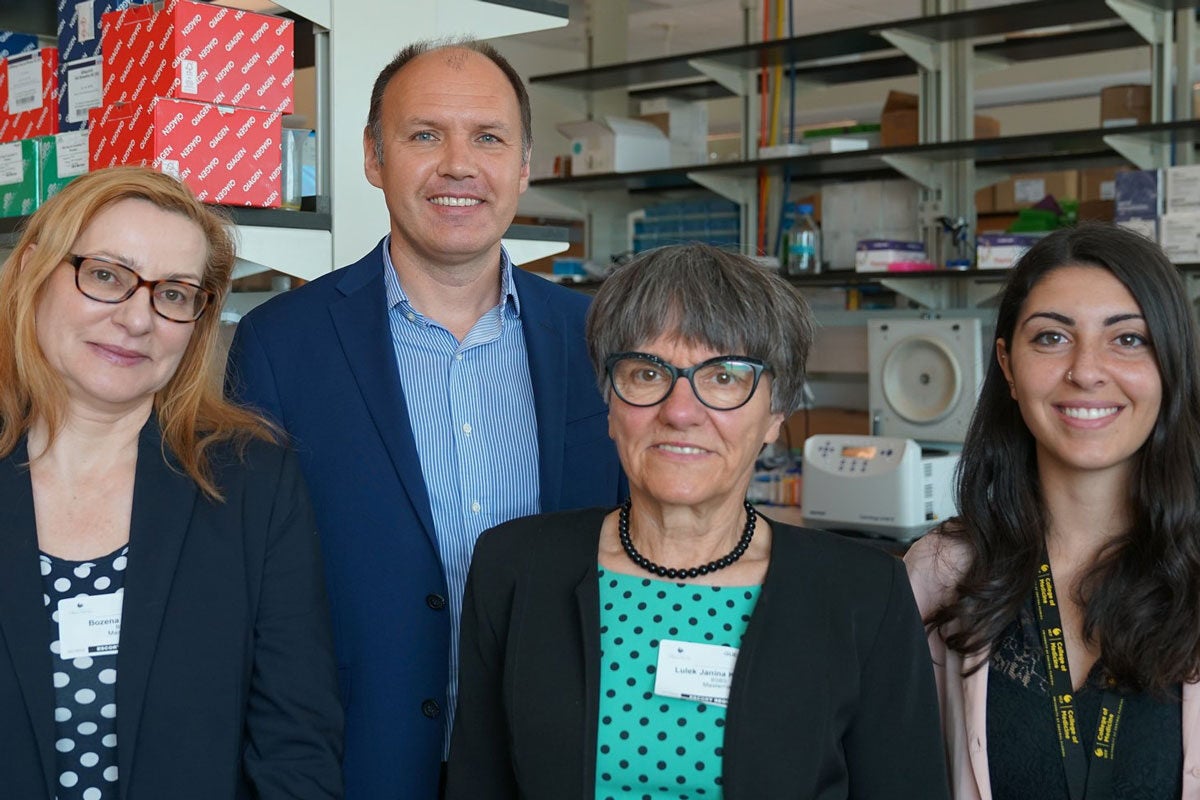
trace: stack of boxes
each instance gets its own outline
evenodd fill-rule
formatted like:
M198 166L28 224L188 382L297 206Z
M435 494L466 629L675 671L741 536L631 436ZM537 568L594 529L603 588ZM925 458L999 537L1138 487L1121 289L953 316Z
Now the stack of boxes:
M635 219L633 225L632 248L635 254L666 245L690 242L703 242L717 247L736 248L741 240L739 206L731 201L714 199L705 201L676 202L662 203L644 208L644 218Z
M59 65L59 130L63 132L84 130L87 126L89 109L101 104L102 75L101 32L102 15L151 1L144 0L56 0Z
M180 178L205 202L264 207L280 206L281 152L281 115L293 111L294 26L291 20L186 0L57 0L59 49L37 49L37 37L0 32L0 216L26 215L76 176L90 169L127 164L150 166Z
M1172 261L1178 264L1200 264L1200 165L1171 167L1164 170L1147 170L1118 172L1115 177L1115 199L1117 224L1157 241Z
M1159 243L1174 263L1200 263L1200 166L1178 166L1166 169L1166 185L1165 212L1159 220Z
M37 49L35 38L33 49L26 48L0 59L0 217L22 216L31 213L40 201L39 175L39 137L51 137L58 129L57 106L57 51L52 48ZM22 37L16 36L20 47Z
M281 148L281 114L293 111L294 29L292 21L188 0L169 0L162 6L138 5L103 15L101 29L103 64L102 106L90 110L90 169L129 164L148 165L181 179L205 202L277 208L280 204Z

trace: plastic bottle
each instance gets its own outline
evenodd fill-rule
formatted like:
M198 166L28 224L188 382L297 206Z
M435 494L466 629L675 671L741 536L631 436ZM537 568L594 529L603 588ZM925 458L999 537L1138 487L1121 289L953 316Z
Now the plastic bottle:
M778 257L780 273L788 274L789 237L797 216L797 205L789 202L784 204L783 215L781 221L781 228L778 241L779 245Z
M821 252L820 231L812 216L813 208L811 204L799 204L796 209L797 214L786 235L786 272L790 275L818 274L821 270Z

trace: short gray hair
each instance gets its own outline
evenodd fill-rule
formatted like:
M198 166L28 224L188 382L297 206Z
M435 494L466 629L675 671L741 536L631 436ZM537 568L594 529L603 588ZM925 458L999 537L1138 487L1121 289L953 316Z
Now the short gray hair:
M721 354L750 356L764 361L772 369L771 412L789 414L802 405L806 361L815 333L815 323L807 302L794 287L747 256L702 244L689 244L659 248L642 254L629 263L616 269L602 284L588 313L586 331L589 353L602 394L607 395L605 360L610 354L635 350L665 334L690 343L706 346Z

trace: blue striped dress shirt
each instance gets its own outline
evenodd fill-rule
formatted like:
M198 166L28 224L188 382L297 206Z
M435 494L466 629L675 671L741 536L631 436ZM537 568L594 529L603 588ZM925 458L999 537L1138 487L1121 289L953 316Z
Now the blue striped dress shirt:
M456 708L460 621L465 584L474 544L482 531L511 519L539 512L539 459L532 384L516 289L509 255L502 248L497 305L484 313L460 343L444 326L423 316L410 305L390 259L389 240L384 247L384 270L390 328L409 418L430 502L438 546L449 594L451 620L450 679L447 689L445 757Z

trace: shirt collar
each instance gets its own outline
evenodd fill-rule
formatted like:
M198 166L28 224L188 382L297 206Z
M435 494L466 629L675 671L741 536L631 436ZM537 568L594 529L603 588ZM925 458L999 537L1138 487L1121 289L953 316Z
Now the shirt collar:
M390 234L386 237L382 249L387 308L395 308L402 304L409 305L408 298L401 285L390 256ZM514 266L506 249L501 245L500 263L501 273L501 285L503 289L503 304L507 310L511 308L513 315L520 318L520 302L514 278Z

